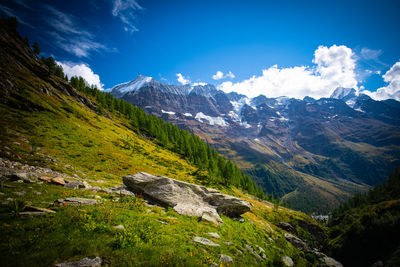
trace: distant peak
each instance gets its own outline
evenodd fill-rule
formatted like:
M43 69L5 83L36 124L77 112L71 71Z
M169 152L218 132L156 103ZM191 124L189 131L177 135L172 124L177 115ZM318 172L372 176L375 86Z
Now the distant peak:
M345 101L351 99L351 98L355 98L357 96L356 93L357 93L355 89L353 88L349 88L339 87L334 90L335 91L331 94L330 98L340 99Z

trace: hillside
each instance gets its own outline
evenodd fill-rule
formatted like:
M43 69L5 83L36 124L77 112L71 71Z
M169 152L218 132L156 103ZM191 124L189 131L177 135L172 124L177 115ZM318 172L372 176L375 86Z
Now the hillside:
M216 180L219 174L201 166L201 157L190 158L190 153L182 154L163 144L162 129L152 137L151 131L135 128L124 112L106 110L97 97L73 87L65 79L53 74L51 69L33 53L25 40L17 34L15 20L0 20L0 84L1 88L0 119L0 174L1 178L0 199L0 266L49 266L58 263L75 261L87 257L86 261L100 261L103 265L120 266L196 266L223 265L250 266L254 265L273 266L311 266L322 264L329 266L342 266L337 262L317 250L325 248L325 229L309 216L260 199L248 193L256 188L241 174L236 173L235 166L214 155L222 166L226 166L228 182ZM203 184L239 198L249 203L252 209L236 219L220 214L223 223L216 224L198 217L179 214L170 207L157 206L139 193L132 193L122 183L122 177L139 172L166 176L190 183ZM202 190L215 192L210 188Z
M398 238L400 235L400 169L396 169L391 174L386 182L381 185L375 187L366 194L357 195L334 211L328 225L330 229L329 242L333 255L342 261L346 266L369 266L380 261L382 266L400 266L400 243Z

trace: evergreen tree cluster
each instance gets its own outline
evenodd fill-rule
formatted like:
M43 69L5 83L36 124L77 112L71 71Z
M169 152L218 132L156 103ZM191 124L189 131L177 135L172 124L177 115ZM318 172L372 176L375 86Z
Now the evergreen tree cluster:
M154 139L160 145L172 151L183 155L187 160L195 165L199 168L197 175L204 178L209 184L218 184L240 188L260 198L265 198L262 188L254 183L249 176L243 174L233 162L227 160L218 154L216 150L212 148L196 135L186 130L179 129L176 125L165 122L161 119L151 115L147 115L142 108L135 106L124 100L114 97L111 93L98 90L96 86L89 86L84 78L72 76L69 82L72 86L78 90L96 98L98 104L97 111L100 114L104 114L105 110L111 112L118 112L124 115L131 123L132 128L137 132Z
M58 65L54 59L54 58L50 56L50 57L47 58L43 56L42 58L41 56L41 61L47 66L49 71L49 75L54 75L60 78L65 79L66 79L66 75L65 77L64 74L62 66Z

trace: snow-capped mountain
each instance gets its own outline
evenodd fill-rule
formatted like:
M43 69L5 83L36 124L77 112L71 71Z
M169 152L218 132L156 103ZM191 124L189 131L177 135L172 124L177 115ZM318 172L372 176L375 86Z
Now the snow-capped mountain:
M225 93L208 84L186 85L169 85L144 76L140 76L129 82L112 87L112 94L144 108L146 112L162 118L200 135L221 152L244 166L266 165L290 167L295 171L329 179L357 183L376 184L388 176L388 170L400 163L400 103L394 100L386 101L376 101L365 95L359 94L352 88L337 88L329 98L314 99L306 96L303 100L285 97L270 98L261 95L252 99L236 93ZM254 170L251 174L263 184L266 192L270 186L276 186L272 180L265 181L265 173ZM286 193L294 189L289 186L282 188L282 192ZM282 180L282 184L299 182ZM277 172L268 174L278 179ZM383 161L384 158L391 158L391 161ZM303 179L301 173L297 179ZM377 157L376 150L381 154Z

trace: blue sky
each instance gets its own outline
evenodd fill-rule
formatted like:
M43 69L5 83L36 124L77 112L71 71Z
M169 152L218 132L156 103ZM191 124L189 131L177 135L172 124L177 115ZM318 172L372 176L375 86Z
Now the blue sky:
M36 41L40 44L43 56L53 55L69 73L80 73L93 83L101 84L104 89L133 79L140 73L162 81L175 84L204 82L211 83L226 91L235 91L252 96L262 93L271 97L286 95L299 98L309 95L316 97L328 96L337 86L354 87L369 94L377 99L394 98L400 100L400 30L400 1L254 1L250 0L236 1L194 1L142 0L56 1L0 0L0 11L3 16L16 15L20 22L19 31L32 42Z

